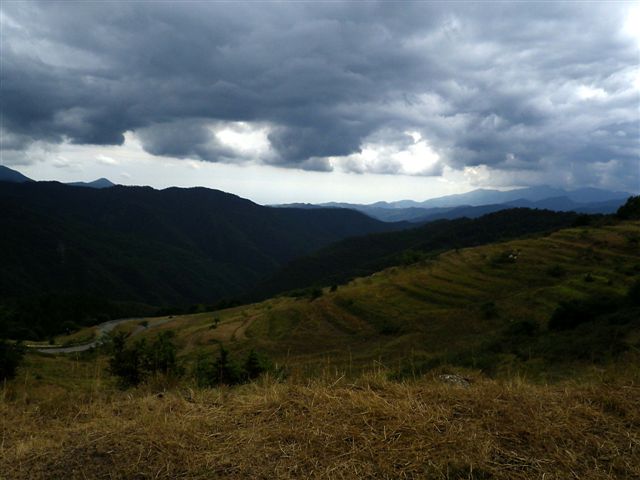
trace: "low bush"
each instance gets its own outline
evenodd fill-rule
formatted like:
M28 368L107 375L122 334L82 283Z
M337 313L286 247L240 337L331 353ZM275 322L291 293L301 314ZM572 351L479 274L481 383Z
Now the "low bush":
M507 250L509 251L503 251L495 255L490 259L489 263L493 266L499 266L503 265L516 263L519 253L516 251Z
M565 276L566 274L566 269L563 267L559 265L555 265L550 267L546 271L549 276L556 278L560 278Z
M324 291L318 287L310 287L308 288L292 290L284 294L287 296L295 298L308 298L312 301L322 296Z
M268 358L251 350L242 365L239 364L231 358L227 349L221 345L218 356L215 359L205 354L200 354L197 358L194 366L193 375L199 387L212 387L222 385L226 385L230 386L245 383L254 380L264 373L269 372L273 373L277 377L282 377L283 373L282 371L274 367Z
M622 302L622 298L615 296L609 296L599 295L580 300L574 300L561 302L552 315L549 321L548 328L553 331L565 330L574 328L581 324L591 322L598 316L616 311L620 306Z
M486 302L481 305L480 308L481 313L484 318L487 319L495 318L499 316L499 313L495 302L491 301L490 302Z
M0 339L0 381L8 380L14 378L18 368L22 362L25 351L24 347L19 343L10 343L3 339Z
M129 346L125 345L129 335L121 332L113 337L110 344L111 356L109 363L109 370L111 374L117 377L121 387L125 388L138 385L153 374L161 374L167 376L179 376L184 372L177 359L177 348L173 341L174 334L171 330L160 333L153 343L149 344L144 340L140 340Z

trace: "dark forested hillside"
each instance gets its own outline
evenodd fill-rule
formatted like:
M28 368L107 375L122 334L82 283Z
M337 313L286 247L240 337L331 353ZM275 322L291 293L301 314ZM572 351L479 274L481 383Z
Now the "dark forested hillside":
M114 187L106 189L77 188L57 183L0 183L0 219L2 226L0 241L0 300L51 293L92 295L104 299L132 301L156 305L171 305L204 302L243 294L261 278L273 272L288 261L346 237L401 228L401 224L390 225L349 210L328 209L308 210L267 208L228 193L203 188L155 190L148 187Z
M324 286L342 282L358 276L368 275L389 266L412 261L418 258L444 250L478 245L486 243L509 239L528 234L552 231L572 224L578 217L576 213L516 208L492 213L475 219L463 218L451 220L438 220L414 229L351 238L340 241L308 256L294 260L266 282L259 287L257 296L267 296L284 291L311 286Z
M19 172L11 169L3 165L0 165L0 182L13 182L18 183L29 182L34 181Z

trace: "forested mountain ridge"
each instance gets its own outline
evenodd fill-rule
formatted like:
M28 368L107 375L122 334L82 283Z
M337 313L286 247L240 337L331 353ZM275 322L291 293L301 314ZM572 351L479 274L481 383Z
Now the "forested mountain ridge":
M0 300L51 293L89 294L105 299L141 302L154 305L181 305L199 302L212 302L222 298L242 295L264 276L274 272L286 262L346 237L400 228L404 225L383 223L358 212L332 209L313 210L277 209L261 206L231 194L204 188L154 190L149 187L78 188L54 182L0 183L0 217L3 233L0 239Z
M9 168L3 165L0 165L0 182L13 182L17 183L32 182L33 180L27 177L21 173L15 170Z

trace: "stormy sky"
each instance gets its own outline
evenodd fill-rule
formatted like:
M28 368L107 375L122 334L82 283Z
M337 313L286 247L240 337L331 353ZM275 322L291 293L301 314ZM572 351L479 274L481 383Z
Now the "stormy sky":
M637 3L408 3L388 2L372 3L42 2L4 2L1 6L1 162L37 179L88 180L104 175L119 183L186 186L199 184L227 190L263 202L336 200L419 199L479 187L510 187L546 184L571 188L592 186L637 192L640 188L640 13Z

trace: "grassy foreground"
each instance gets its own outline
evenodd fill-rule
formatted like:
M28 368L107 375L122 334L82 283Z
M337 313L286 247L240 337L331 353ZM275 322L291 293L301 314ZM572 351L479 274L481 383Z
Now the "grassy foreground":
M468 388L442 383L435 374L413 382L391 382L379 373L365 375L351 383L342 378L322 378L304 383L276 383L266 379L243 387L202 390L176 388L160 394L150 386L127 392L85 390L81 393L33 391L20 385L6 386L0 404L2 439L0 446L0 477L4 479L75 478L349 478L518 479L611 479L640 478L640 387L636 381L581 384L534 385L523 381L498 381L477 377Z

